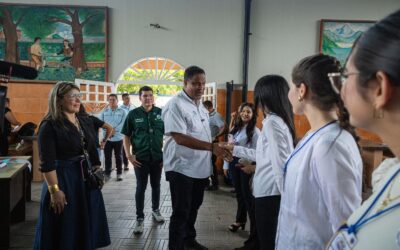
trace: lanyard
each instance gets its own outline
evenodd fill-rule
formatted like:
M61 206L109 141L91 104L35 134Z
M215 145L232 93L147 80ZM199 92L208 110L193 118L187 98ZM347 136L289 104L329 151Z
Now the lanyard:
M332 121L320 128L311 135L300 147L291 154L285 163L284 168L284 176L286 175L288 167L288 165L290 161L305 145L319 132L323 129L330 125L334 123L336 123L336 121Z
M391 177L384 186L379 193L375 198L371 204L364 213L358 220L355 224L349 226L346 224L340 227L339 230L346 229L347 229L349 234L353 234L352 233L356 234L359 229L365 224L371 220L394 209L398 207L400 207L400 202L397 203L380 211L369 217L364 219L364 217L366 217L377 202L389 185L395 178L400 172L400 167Z

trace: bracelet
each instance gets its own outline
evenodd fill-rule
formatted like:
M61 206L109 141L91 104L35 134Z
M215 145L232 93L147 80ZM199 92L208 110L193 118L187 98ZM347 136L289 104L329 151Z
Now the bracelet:
M49 185L48 188L49 193L52 195L59 191L59 189L58 184L53 184L55 185Z

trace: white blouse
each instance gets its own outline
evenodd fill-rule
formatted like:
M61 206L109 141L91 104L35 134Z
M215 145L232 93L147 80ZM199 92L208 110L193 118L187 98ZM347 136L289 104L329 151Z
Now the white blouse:
M287 158L293 150L293 140L289 129L285 122L278 116L270 113L262 122L263 126L260 137L258 138L256 150L238 146L234 146L233 155L235 156L249 159L256 162L256 168L253 181L253 197L258 198L275 195L279 195L281 193L283 181L283 170L284 164Z
M254 131L251 142L249 143L247 142L248 140L247 136L246 131L247 126L244 126L244 127L234 134L235 145L244 147L246 148L255 149L257 144L258 139L260 134L260 130L256 127L255 126ZM225 161L224 162L223 169L228 169L229 167L229 162ZM251 160L249 157L241 157L239 158L243 158Z
M303 249L322 249L340 226L361 204L362 170L363 166L359 150L355 141L351 134L341 128L337 122L325 127L316 133L311 133L305 136L298 144L291 159L287 164L286 174L284 179L276 243L276 249L280 250ZM294 154L299 147L298 153ZM309 142L304 144L310 138Z
M356 243L353 248L355 250L396 249L400 249L400 207L397 207L367 222L356 231ZM373 188L374 192L369 199L366 200L361 207L354 212L347 221L347 225L354 225L370 206L388 181L400 167L400 161L397 157L393 159L389 159L382 163L373 173L373 179L379 179L375 184ZM400 202L400 198L394 199L385 206L381 207L383 201L388 197L392 198L400 196L400 174L399 173L387 187L370 211L364 218L368 218L378 212L378 210L390 207Z

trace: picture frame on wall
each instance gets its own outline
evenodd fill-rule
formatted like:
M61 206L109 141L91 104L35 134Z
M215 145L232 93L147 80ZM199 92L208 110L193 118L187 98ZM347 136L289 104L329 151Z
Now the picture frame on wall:
M99 81L108 81L108 7L102 6L51 5L0 3L0 60L6 61L36 68L39 73L35 81L45 82L66 81L72 81L76 78Z
M343 67L354 43L365 31L373 25L377 21L369 20L345 20L325 19L321 19L320 22L319 50L320 53L336 57L340 62Z

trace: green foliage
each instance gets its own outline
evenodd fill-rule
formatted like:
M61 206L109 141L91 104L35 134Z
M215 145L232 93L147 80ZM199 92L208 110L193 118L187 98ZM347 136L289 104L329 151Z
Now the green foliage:
M57 23L48 21L51 16L62 16L61 12L54 8L38 7L31 7L29 11L19 26L19 27L23 32L24 35L32 39L39 36L43 40L49 35L53 33L56 27Z
M84 43L83 47L84 47L85 60L87 61L94 62L98 62L105 61L105 43Z
M105 9L101 8L78 8L80 20L81 23L87 19L87 18L91 17L89 21L87 22L83 28L84 35L91 36L104 36L105 34Z
M139 69L133 70L132 68L128 68L130 69L127 69L119 80L132 81L139 81L143 80L152 79L156 73L155 70L145 70ZM166 73L164 77L167 77L167 80L171 82L175 82L179 83L183 82L184 74L184 70L180 70L174 73L172 73L176 70L171 70Z
M174 95L183 89L183 86L175 85L149 85L153 90L155 95ZM140 88L146 85L138 84L119 84L117 88L117 92L119 93L123 93L138 94Z
M324 34L323 37L323 44L322 51L325 55L326 54L334 55L336 53L333 50L333 48L339 48L339 47L335 42L330 39Z

